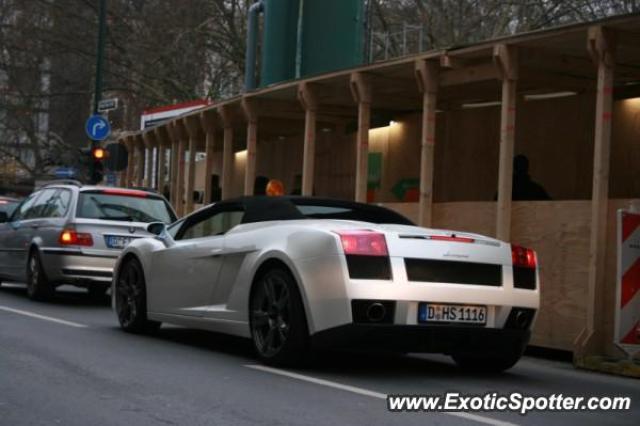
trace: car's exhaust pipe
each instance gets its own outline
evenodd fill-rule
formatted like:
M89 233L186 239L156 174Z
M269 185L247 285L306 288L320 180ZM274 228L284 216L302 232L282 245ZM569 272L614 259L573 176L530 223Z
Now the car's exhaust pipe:
M386 309L383 304L378 302L374 302L367 307L366 314L367 319L371 322L380 322L385 318L386 314Z

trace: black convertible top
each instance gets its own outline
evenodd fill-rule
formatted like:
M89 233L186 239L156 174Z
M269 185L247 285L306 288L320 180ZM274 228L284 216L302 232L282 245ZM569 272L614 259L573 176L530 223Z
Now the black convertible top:
M237 204L243 205L245 213L242 223L248 223L281 220L293 220L313 218L318 219L330 219L353 220L381 224L393 224L414 225L410 220L396 212L380 206L349 201L326 198L298 196L246 196L227 200L216 203L217 206Z

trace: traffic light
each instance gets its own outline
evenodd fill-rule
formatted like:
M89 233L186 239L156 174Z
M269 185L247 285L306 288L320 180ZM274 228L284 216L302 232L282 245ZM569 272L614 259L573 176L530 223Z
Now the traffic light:
M103 161L107 156L106 152L104 148L98 146L94 146L91 150L91 156L92 166L90 176L90 184L96 184L100 183L103 179L104 175L104 168Z

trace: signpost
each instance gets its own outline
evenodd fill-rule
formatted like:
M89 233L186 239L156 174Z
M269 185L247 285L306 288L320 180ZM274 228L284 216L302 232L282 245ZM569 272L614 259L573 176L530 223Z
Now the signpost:
M111 131L110 125L106 118L98 114L94 114L88 118L85 124L85 129L86 133L91 140L96 141L102 141L106 139L109 135Z
M74 178L77 172L76 169L69 167L59 167L54 170L54 174L56 178L61 179L69 179Z
M640 213L623 210L617 210L617 238L618 256L617 281L615 313L615 337L614 343L626 352L631 358L640 351Z
M97 112L101 113L106 112L112 110L117 109L118 105L118 99L116 98L110 98L112 99L106 99L98 101Z

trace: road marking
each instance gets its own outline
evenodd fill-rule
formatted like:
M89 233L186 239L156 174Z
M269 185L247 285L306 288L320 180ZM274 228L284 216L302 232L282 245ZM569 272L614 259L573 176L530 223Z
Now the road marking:
M0 306L0 310L17 314L39 319L60 324L78 328L88 328L88 326L83 324L78 323L64 320L27 311L12 308L4 306Z
M266 366L249 364L244 367L287 377L294 379L329 387L365 396L386 400L387 396L386 394L373 391L353 386L304 375ZM518 426L517 424L470 413L462 412L440 412L443 414L453 416L480 423L496 426Z

